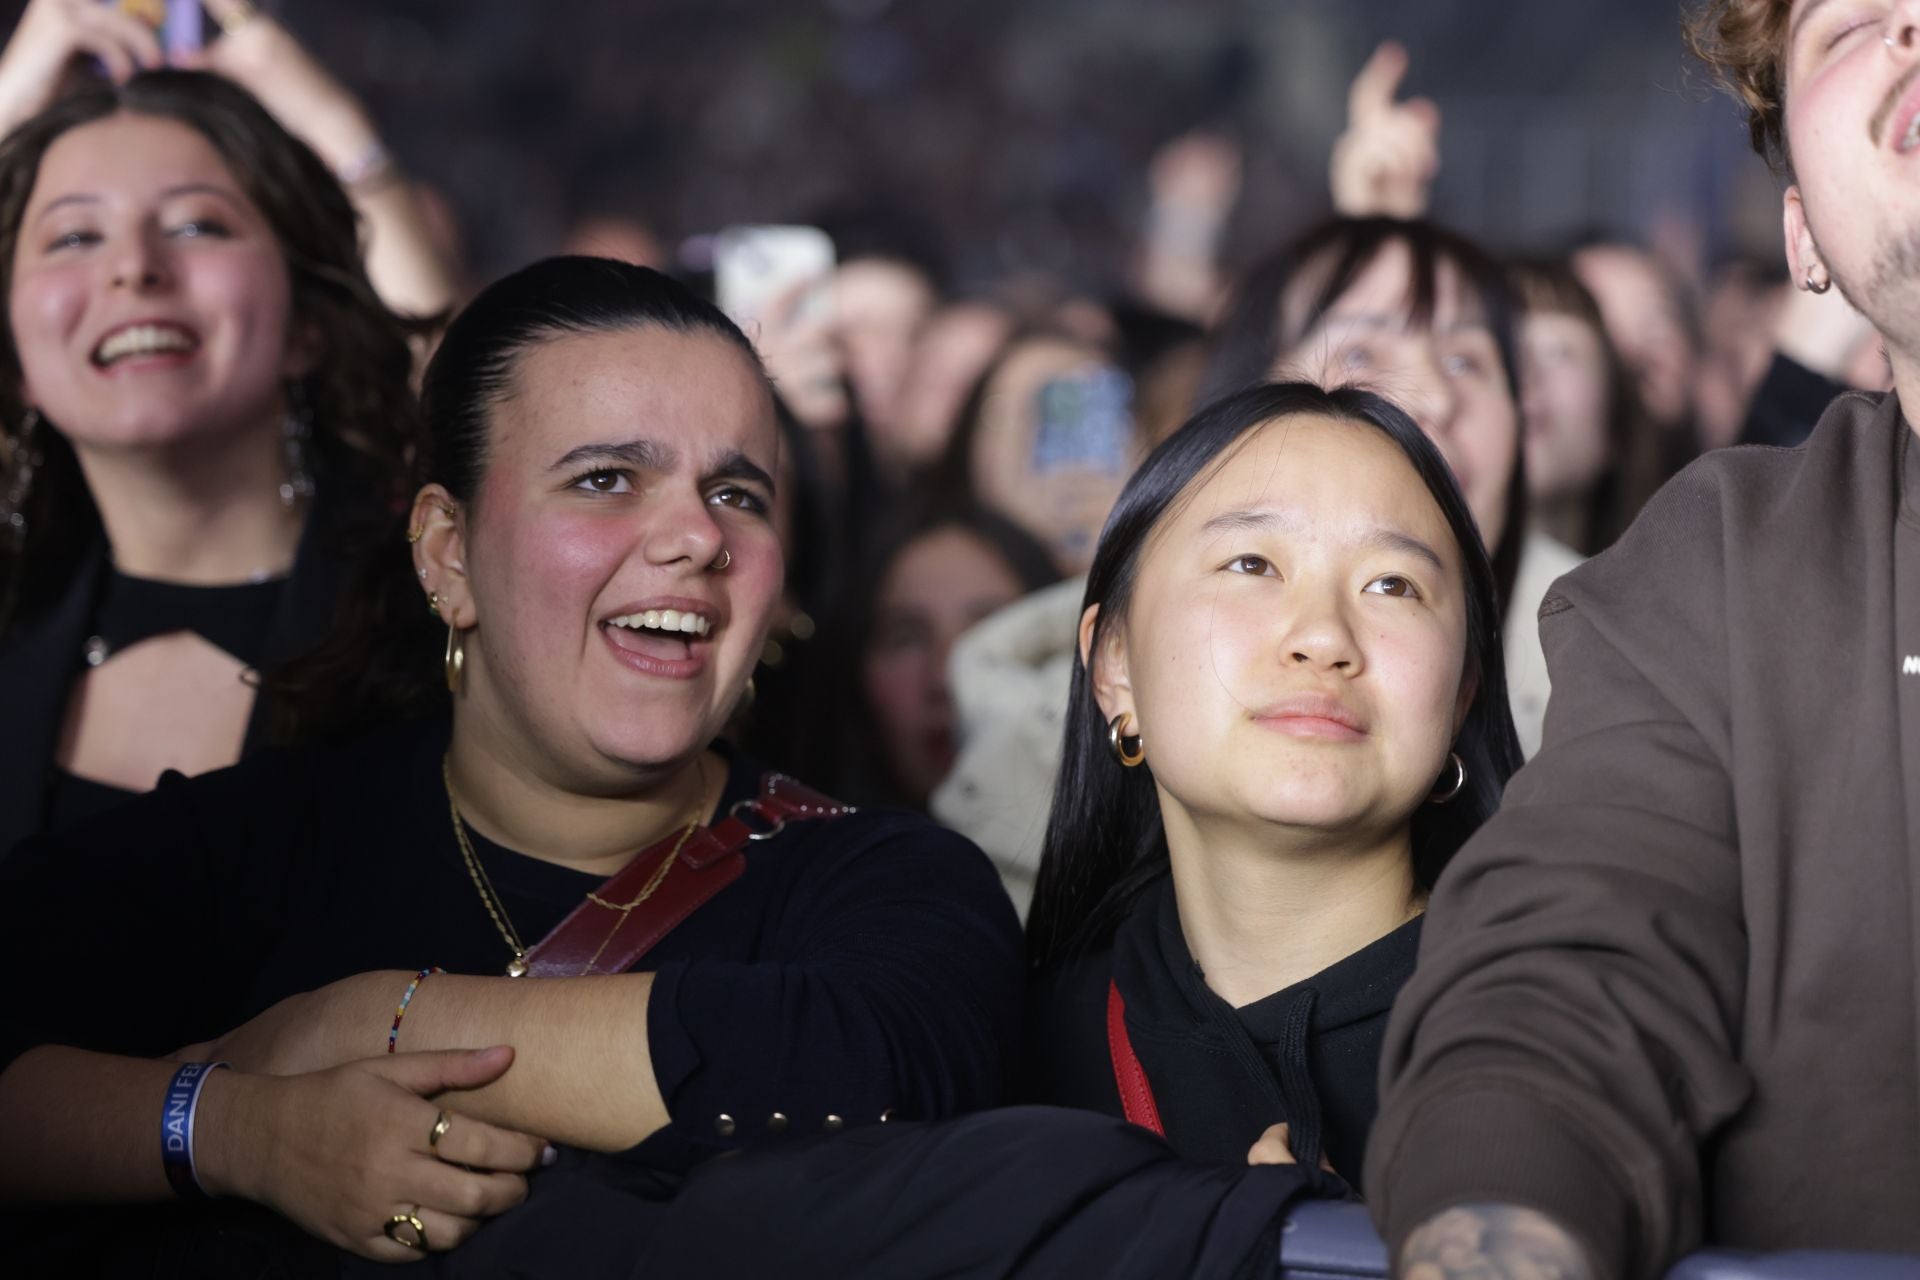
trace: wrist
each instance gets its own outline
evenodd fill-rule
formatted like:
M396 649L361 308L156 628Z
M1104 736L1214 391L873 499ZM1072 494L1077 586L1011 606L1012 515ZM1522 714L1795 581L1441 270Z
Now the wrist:
M276 1078L226 1069L213 1072L202 1086L195 1125L194 1162L201 1189L209 1196L257 1199L259 1150L270 1144L270 1100Z

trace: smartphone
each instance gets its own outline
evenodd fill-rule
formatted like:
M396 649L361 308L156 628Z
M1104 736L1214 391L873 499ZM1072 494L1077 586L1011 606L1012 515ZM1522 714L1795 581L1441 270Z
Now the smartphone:
M719 232L714 247L715 296L719 306L751 335L772 306L794 290L812 281L822 286L835 268L835 246L825 232L810 226L736 226ZM802 303L803 313L817 314L826 304L826 291L819 287Z
M1134 433L1131 380L1120 371L1109 367L1063 376L1043 384L1035 394L1036 422L1031 465L1036 473L1073 469L1123 473L1128 470Z
M200 0L102 0L151 26L160 36L164 50L170 60L179 54L197 51L204 47L205 31L204 15Z

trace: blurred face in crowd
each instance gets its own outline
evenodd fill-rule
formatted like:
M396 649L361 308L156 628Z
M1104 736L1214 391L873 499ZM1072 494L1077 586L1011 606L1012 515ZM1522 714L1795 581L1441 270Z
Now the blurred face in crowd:
M1753 393L1763 379L1774 350L1774 325L1786 293L1783 285L1757 277L1749 270L1730 269L1717 280L1708 294L1702 317L1704 346L1698 364L1693 398L1701 444L1708 449L1731 444L1737 437Z
M670 255L653 230L636 219L614 215L590 215L576 223L569 231L560 249L560 254L604 257L665 271L670 264Z
M900 397L921 327L939 300L924 274L905 264L882 259L862 259L847 263L835 272L832 284L832 307L848 379L865 420L883 431L897 419Z
M1574 270L1600 307L1610 339L1635 378L1644 409L1658 423L1668 427L1685 422L1689 414L1698 351L1674 282L1651 254L1626 245L1606 245L1582 250L1573 257Z
M761 649L783 578L784 560L771 517L778 438L771 395L748 355L718 335L644 328L553 337L520 356L510 392L492 408L486 474L463 521L454 557L465 569L445 607L469 633L463 710L479 717L493 736L522 754L529 774L572 784L683 760L706 745L732 711Z
M921 805L952 768L955 759L954 716L948 677L948 660L953 643L975 623L1018 599L1024 591L1018 575L990 545L966 528L947 526L930 531L906 545L888 566L880 583L863 665L863 692L875 717L883 750L897 780L915 804Z
M23 214L12 261L9 318L24 381L24 398L60 428L81 452L205 446L245 433L278 428L285 382L305 372L310 362L293 320L289 269L273 230L209 142L185 123L121 113L68 131L47 149Z
M1367 265L1312 328L1277 361L1275 375L1302 375L1325 386L1359 384L1386 396L1413 417L1439 448L1453 470L1487 546L1498 546L1505 530L1508 491L1521 445L1519 418L1495 336L1472 289L1454 263L1441 260L1432 316L1423 322L1412 315L1413 253L1404 243L1391 242ZM1317 283L1310 266L1282 298L1282 333L1297 333Z
M1035 534L1067 573L1082 573L1090 563L1104 519L1140 456L1128 379L1096 349L1050 336L1025 342L1005 354L988 380L971 449L971 469L980 498Z
M928 319L917 338L889 434L875 441L903 471L923 467L938 458L950 438L968 394L1006 340L1013 322L1001 308L983 302L960 302L943 308Z
M1785 196L1785 226L1794 280L1803 281L1810 267L1823 266L1854 306L1886 336L1897 368L1905 351L1920 347L1920 176L1913 168L1920 121L1920 9L1909 0L1797 0L1793 8L1785 61L1785 128L1796 180Z
M1521 322L1520 335L1527 482L1530 496L1546 501L1586 493L1599 480L1608 462L1609 381L1604 336L1577 316L1544 310L1530 312Z
M1126 616L1102 635L1093 675L1103 714L1133 713L1172 834L1179 825L1252 824L1285 827L1310 844L1392 839L1435 786L1472 694L1466 679L1466 584L1460 554L1444 515L1409 460L1389 438L1370 425L1304 414L1258 427L1197 479L1147 542ZM1088 645L1097 607L1082 620L1082 645Z

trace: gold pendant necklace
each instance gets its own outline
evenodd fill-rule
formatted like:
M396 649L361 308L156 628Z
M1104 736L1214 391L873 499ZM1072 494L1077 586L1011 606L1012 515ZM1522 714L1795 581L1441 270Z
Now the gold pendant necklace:
M527 950L513 926L470 842L454 794L450 773L450 757L443 757L443 781L448 799L454 832L468 873L494 925L510 948L513 957L506 966L507 977L523 977L527 970L524 959Z
M513 954L504 971L508 977L523 977L528 971L525 959L528 949L520 938L471 843L454 794L449 756L443 756L442 773L455 835L466 869L495 927ZM705 807L704 763L696 757L696 775L699 785L699 793L693 815L671 851L632 902L621 904L609 902L592 893L587 894L588 901L621 914L614 933L631 911L652 896L677 860L684 846L698 826Z

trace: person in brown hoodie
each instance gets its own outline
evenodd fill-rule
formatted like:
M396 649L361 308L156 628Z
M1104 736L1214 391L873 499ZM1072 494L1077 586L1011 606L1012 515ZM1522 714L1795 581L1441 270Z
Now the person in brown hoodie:
M1746 103L1755 144L1784 171L1786 248L1796 284L1818 293L1836 285L1885 337L1896 386L1892 395L1849 393L1835 401L1801 449L1724 449L1698 461L1664 489L1615 548L1560 579L1539 612L1553 688L1542 751L1509 785L1504 807L1461 852L1433 893L1416 973L1395 1009L1382 1058L1383 1103L1367 1154L1369 1201L1406 1280L1650 1277L1701 1243L1748 1249L1828 1248L1920 1252L1920 458L1903 406L1920 405L1920 129L1920 0L1711 0L1691 21L1693 44Z

